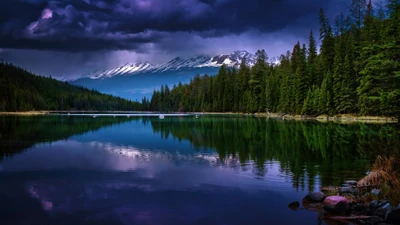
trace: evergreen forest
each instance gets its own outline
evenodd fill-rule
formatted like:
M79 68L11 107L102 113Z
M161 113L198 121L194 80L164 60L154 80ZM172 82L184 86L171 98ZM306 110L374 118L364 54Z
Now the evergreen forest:
M138 110L142 110L140 102L133 102L122 98L100 93L97 91L71 85L66 82L59 81L50 77L37 76L23 69L8 63L0 62L0 111L6 111L13 112L18 111L41 110L118 110L131 111Z
M400 117L400 0L379 1L353 0L349 8L349 12L338 14L332 24L328 19L323 9L320 9L319 16L320 29L318 38L310 31L308 43L295 43L293 49L281 55L277 61L269 60L265 50L256 51L256 64L250 68L244 59L238 70L222 66L216 76L198 75L188 84L178 84L171 88L166 85L159 90L155 90L148 106L152 111L220 112L242 112L246 113L269 112L309 115L329 115L348 114L389 116ZM320 39L321 46L317 46L316 38Z

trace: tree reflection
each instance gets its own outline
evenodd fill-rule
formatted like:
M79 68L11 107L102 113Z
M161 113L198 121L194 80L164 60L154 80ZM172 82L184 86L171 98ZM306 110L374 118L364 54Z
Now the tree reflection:
M72 136L81 135L91 131L94 132L102 127L133 120L139 120L139 117L126 118L122 117L108 117L94 118L86 116L55 116L0 116L0 161L4 158L16 153L18 153L38 143L52 142L64 139L67 139Z
M343 180L349 177L360 178L369 169L370 163L378 155L388 155L400 149L400 133L398 128L393 125L342 124L332 123L322 123L314 121L287 121L257 117L231 116L203 116L198 119L194 118L167 118L163 120L148 118L155 133L166 139L170 135L179 140L188 140L196 150L201 151L213 149L217 152L221 161L229 158L238 159L241 164L245 165L250 161L254 163L254 174L258 177L264 177L267 171L266 163L270 161L279 161L282 173L292 174L294 187L303 189L307 186L310 190L314 189L318 176L322 185L340 185Z

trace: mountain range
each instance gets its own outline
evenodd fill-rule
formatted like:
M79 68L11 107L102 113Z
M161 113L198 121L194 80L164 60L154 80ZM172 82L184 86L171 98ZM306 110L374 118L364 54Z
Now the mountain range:
M229 67L234 68L239 68L241 62L243 58L246 58L246 63L250 66L254 65L255 61L255 55L251 54L246 51L235 51L230 54L224 54L213 57L210 57L206 55L200 55L190 58L186 59L179 57L174 58L168 62L160 64L153 64L146 62L127 63L125 65L106 70L102 70L93 72L83 76L79 79L85 78L96 79L102 79L111 78L115 76L122 76L120 75L130 76L138 74L157 74L162 73L177 72L190 69L209 68L219 68L224 64Z
M154 64L147 62L134 62L113 68L109 69L95 71L84 75L77 79L68 81L72 84L86 87L92 89L96 89L101 92L133 100L140 100L145 96L150 97L154 89L158 89L163 85L167 85L171 86L180 82L185 83L189 82L191 78L198 74L204 74L215 75L223 64L231 68L239 68L244 57L248 66L254 65L256 60L255 55L245 51L235 51L230 54L223 54L212 57L205 55L200 55L190 58L186 58L177 57L165 63L158 64Z

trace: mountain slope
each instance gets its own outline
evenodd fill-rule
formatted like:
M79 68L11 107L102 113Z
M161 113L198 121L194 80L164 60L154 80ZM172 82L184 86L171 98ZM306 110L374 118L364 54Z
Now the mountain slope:
M81 87L77 87L51 78L37 76L11 64L4 63L0 63L0 111L17 111L40 110L128 110L140 110L140 104L122 98L104 94L97 91Z
M70 81L71 84L82 86L92 89L98 90L102 92L134 100L140 100L144 97L150 98L154 89L158 89L163 85L167 85L171 86L180 82L187 83L197 74L206 74L213 75L217 73L221 65L224 64L231 68L239 68L243 58L246 58L246 62L250 66L254 65L255 61L255 56L245 51L236 51L230 54L224 54L212 57L201 55L187 59L177 57L167 62L158 65L145 62L130 63L123 66L117 67L107 70L97 71L87 74L76 80Z
M239 68L241 62L243 58L246 58L248 66L254 65L255 61L255 56L247 51L235 51L230 54L224 54L213 57L202 55L196 56L192 58L186 59L179 57L174 58L168 62L156 65L147 62L143 62L129 63L122 66L117 67L106 70L97 71L83 76L79 79L87 78L94 79L104 79L122 75L127 76L139 74L149 74L166 73L170 73L193 69L194 70L201 68L212 68L216 69L225 64L229 67L234 68Z

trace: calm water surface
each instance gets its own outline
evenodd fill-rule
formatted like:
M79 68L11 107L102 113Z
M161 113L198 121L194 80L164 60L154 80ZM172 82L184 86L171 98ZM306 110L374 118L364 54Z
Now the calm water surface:
M363 124L343 125L330 123L286 121L240 116L167 117L162 120L156 117L116 117L56 116L30 117L0 117L0 224L76 224L139 224L222 224L326 224L319 217L318 213L302 210L293 211L286 206L291 202L300 201L309 191L318 190L319 186L338 185L349 179L359 179L369 170L371 161L378 154L386 154L393 149L399 149L398 132L395 127L388 125L367 125Z

